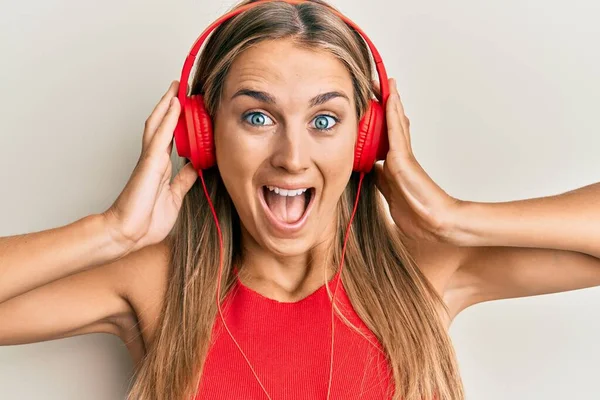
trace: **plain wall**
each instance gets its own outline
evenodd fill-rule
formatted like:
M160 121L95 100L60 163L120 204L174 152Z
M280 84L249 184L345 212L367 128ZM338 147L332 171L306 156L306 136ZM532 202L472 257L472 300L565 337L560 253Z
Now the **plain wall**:
M390 76L395 77L410 121L414 154L432 178L452 196L471 201L506 201L555 194L600 181L598 106L600 102L600 4L593 0L460 1L434 1L340 0L333 3L365 30L382 54ZM88 214L101 212L110 206L127 181L140 153L143 123L172 80L179 79L185 55L200 32L234 3L230 1L122 1L60 0L14 1L0 0L0 237L66 225ZM458 316L451 329L469 400L543 399L552 400L599 398L600 289L592 288L573 292L478 304ZM124 397L132 366L125 347L116 336L95 334L46 342L0 348L0 398L4 400L29 399L94 400L120 399Z

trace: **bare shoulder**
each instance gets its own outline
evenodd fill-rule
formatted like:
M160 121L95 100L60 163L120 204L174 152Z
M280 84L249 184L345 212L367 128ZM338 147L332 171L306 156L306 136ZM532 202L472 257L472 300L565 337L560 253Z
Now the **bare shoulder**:
M153 342L158 323L158 319L163 305L169 271L169 246L165 240L156 244L147 246L129 255L130 259L121 275L123 288L122 293L131 306L132 314L118 323L122 332L121 337L129 349L133 360L136 364L140 361L148 347ZM144 351L134 350L140 348Z

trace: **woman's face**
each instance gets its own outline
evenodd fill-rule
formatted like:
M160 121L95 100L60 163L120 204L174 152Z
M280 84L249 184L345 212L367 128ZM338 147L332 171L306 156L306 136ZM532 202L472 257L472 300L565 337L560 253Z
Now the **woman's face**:
M336 205L350 177L357 129L354 94L351 76L342 62L328 52L299 48L289 40L262 41L239 55L232 65L224 83L224 92L214 120L216 154L219 171L241 219L244 240L254 241L264 249L278 256L299 255L332 237L336 224Z

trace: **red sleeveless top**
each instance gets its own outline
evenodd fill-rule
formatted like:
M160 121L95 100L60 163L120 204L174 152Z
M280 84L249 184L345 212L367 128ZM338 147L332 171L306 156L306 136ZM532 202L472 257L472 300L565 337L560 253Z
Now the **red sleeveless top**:
M307 297L295 302L281 302L266 297L244 285L238 278L223 304L222 309L227 326L245 354L272 400L305 400L326 399L329 379L331 342L331 304L325 284ZM355 312L340 280L335 297L336 304L350 322L361 330L368 340L349 326L335 313L333 370L330 399L390 400L393 393L391 372L379 342ZM219 314L213 329L211 343L195 400L217 399L240 400L268 399L245 359L223 326ZM332 294L340 271L328 283Z

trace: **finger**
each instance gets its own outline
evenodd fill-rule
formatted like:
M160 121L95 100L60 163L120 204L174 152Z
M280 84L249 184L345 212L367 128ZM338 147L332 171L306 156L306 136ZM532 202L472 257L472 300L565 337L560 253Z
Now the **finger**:
M398 112L400 116L400 122L402 126L405 139L409 149L411 149L410 130L409 131L410 123L408 118L405 113L401 98L397 88L396 79L393 80L393 85L390 86L391 92L395 93L397 101L396 104L398 108Z
M166 149L167 154L171 155L172 154L173 144L175 142L171 141L168 146L167 151Z
M177 95L178 87L178 81L172 81L167 91L161 98L146 121L144 131L143 138L142 151L146 150L157 129L169 108L169 103L172 98Z
M171 184L171 191L175 202L178 209L180 208L184 197L191 188L198 178L198 174L196 170L189 161L178 173L173 180Z
M386 106L386 119L388 130L389 151L397 151L404 155L408 154L409 152L408 144L406 140L406 136L403 131L404 129L401 122L400 107L396 104L400 102L397 90L394 89L396 83L390 82L390 93ZM395 79L390 78L391 82Z
M172 144L174 131L179 118L180 110L180 104L177 97L173 97L170 106L152 138L147 150L148 154L154 154L167 153L170 155L169 149L172 149L171 142Z
M397 210L401 210L408 215L408 214L412 214L411 208L404 197L401 186L396 183L389 172L386 177L386 168L385 163L376 163L374 166L376 183L377 187L383 195L389 207L393 207Z

